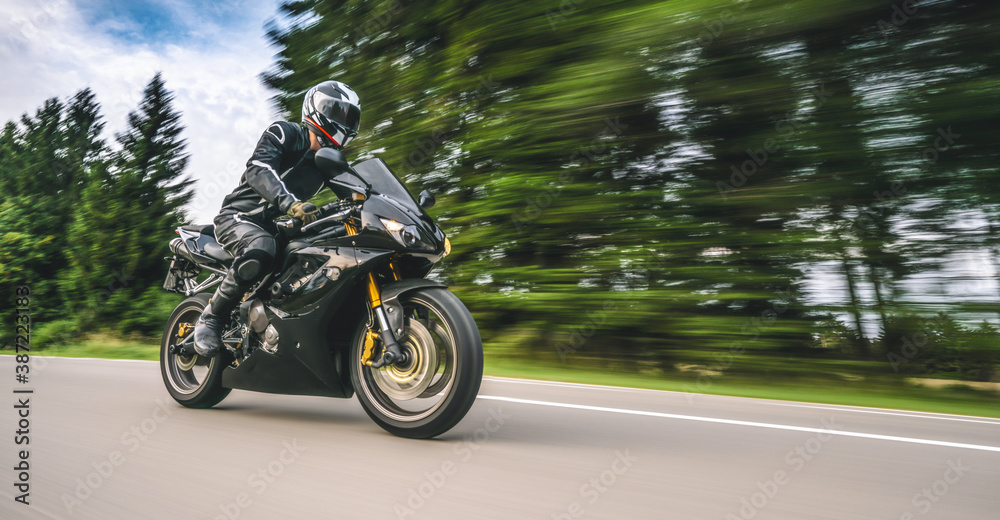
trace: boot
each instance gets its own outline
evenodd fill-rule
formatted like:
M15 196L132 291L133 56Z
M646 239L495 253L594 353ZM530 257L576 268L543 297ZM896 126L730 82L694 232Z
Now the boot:
M197 354L204 357L215 357L223 346L221 335L232 311L245 291L237 281L236 274L233 269L230 269L194 326L194 347Z

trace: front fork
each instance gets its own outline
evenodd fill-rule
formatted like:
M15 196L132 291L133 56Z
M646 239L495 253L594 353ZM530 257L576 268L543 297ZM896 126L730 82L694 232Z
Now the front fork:
M367 289L368 301L374 321L365 333L364 343L361 358L362 364L376 369L397 363L405 363L407 356L405 351L399 346L381 301L380 289L374 272L369 272L367 276ZM397 281L401 279L398 266L394 260L389 265L393 278ZM375 353L375 342L376 338L381 340L383 348L380 355L376 358ZM356 234L357 228L350 224L347 228L349 234Z
M374 341L376 334L371 328L367 329L362 358L362 363L375 369L396 363L405 363L407 355L398 344L381 301L379 287L375 279L374 273L368 273L367 287L370 306L380 332L376 335L382 342L383 347L381 356L377 359L373 359L374 355Z

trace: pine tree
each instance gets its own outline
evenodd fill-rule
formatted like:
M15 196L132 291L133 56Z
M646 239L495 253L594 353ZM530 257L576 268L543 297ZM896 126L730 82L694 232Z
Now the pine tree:
M112 326L153 330L159 324L134 318L145 311L137 302L148 292L158 290L164 271L163 258L168 255L167 246L175 227L183 222L182 204L186 203L193 182L183 175L187 160L179 114L172 106L173 95L166 89L161 75L157 74L146 86L138 109L128 115L127 128L115 137L121 149L106 161L98 163L88 170L86 185L82 192L74 220L69 229L70 245L70 264L63 277L63 285L68 292L86 298L87 319L104 319Z

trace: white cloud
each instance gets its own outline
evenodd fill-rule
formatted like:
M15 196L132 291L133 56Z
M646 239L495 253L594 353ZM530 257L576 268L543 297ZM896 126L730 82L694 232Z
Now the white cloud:
M33 113L48 97L66 99L82 88L91 87L101 105L106 124L105 135L110 142L114 132L123 130L127 113L137 107L144 86L157 71L162 71L167 87L175 93L175 108L181 111L190 158L187 173L198 180L195 199L187 206L190 218L197 223L209 223L220 207L223 198L236 186L259 135L278 115L273 112L268 99L274 94L262 86L257 76L271 65L273 53L263 36L263 22L277 11L273 2L253 6L250 17L242 6L240 25L225 28L199 17L190 7L173 0L163 2L185 20L184 32L195 36L190 44L167 44L154 47L141 42L116 39L104 31L112 27L132 29L131 24L116 18L89 24L79 8L65 0L0 0L0 70L4 71L0 92L0 122L19 119L22 113Z

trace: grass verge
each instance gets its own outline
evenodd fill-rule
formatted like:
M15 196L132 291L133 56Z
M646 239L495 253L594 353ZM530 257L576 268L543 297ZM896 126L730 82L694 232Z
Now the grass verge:
M33 351L31 355L55 357L70 357L116 359L159 360L159 345L156 341L147 338L131 337L133 338L101 334L96 334L85 337L81 341L65 345ZM3 354L11 354L11 351L2 351Z
M929 388L885 380L852 382L802 377L771 379L731 376L711 378L709 384L697 384L696 375L672 376L628 373L543 363L493 356L486 354L485 375L494 376L648 389L829 404L872 407L1000 418L1000 394L971 388L958 382L953 386L942 388ZM143 338L123 338L105 335L93 335L71 345L37 351L34 355L61 357L81 357L117 359L159 360L159 347L155 340ZM691 402L697 406L696 394Z
M858 406L1000 418L1000 393L974 389L957 381L955 385L942 388L928 388L899 381L882 380L853 382L811 378L805 375L784 380L733 376L711 378L709 384L697 384L697 375L667 376L616 372L609 370L581 369L560 365L541 364L524 361L487 357L485 373L495 376L614 386L694 393L691 402L697 406L697 394L720 395L839 405Z

